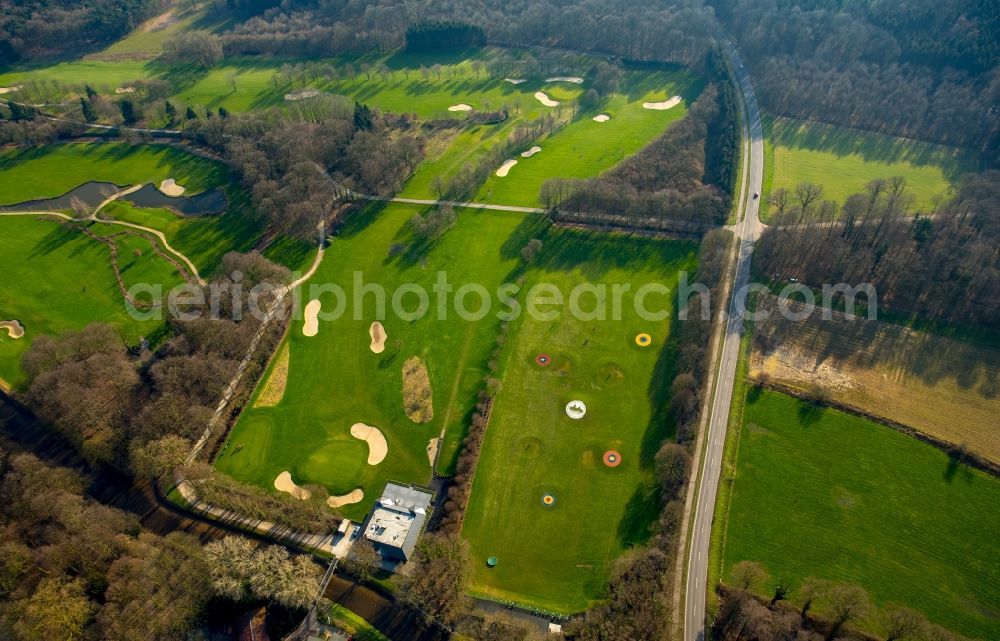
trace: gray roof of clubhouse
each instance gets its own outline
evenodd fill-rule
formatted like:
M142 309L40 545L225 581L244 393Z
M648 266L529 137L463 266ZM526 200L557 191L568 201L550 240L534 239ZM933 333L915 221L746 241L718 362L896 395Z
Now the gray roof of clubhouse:
M433 501L433 494L426 490L410 486L388 483L364 525L364 536L373 542L384 555L405 560L410 559L427 517L427 513Z

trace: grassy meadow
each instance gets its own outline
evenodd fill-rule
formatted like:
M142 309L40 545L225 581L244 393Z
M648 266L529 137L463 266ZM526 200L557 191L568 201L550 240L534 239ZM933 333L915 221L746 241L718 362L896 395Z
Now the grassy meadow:
M4 260L4 272L0 287L0 320L18 319L25 328L24 338L12 339L0 331L0 379L15 388L26 383L20 359L36 336L55 335L78 330L93 322L107 322L115 325L129 344L137 344L141 337L151 337L164 327L163 321L137 321L130 316L113 274L109 247L50 218L27 216L0 216L0 253ZM119 267L127 287L137 282L159 283L168 288L181 283L181 277L169 263L156 256L148 239L125 235L114 237L119 249ZM96 223L91 229L100 236L119 232Z
M471 590L476 595L561 613L579 612L603 594L611 562L630 546L644 542L660 510L659 493L651 472L652 457L672 429L665 415L673 353L670 347L674 300L655 295L646 302L650 309L671 309L669 319L642 321L634 310L632 294L624 294L621 320L591 321L576 319L564 307L558 319L541 320L524 313L512 326L503 362L504 386L496 398L476 474L463 532L471 544L473 572ZM633 292L646 282L674 283L680 270L695 268L696 245L688 242L662 241L552 229L543 237L544 249L527 273L524 305L533 284L555 284L566 296L578 283L607 283L621 283L631 283ZM583 400L589 409L581 420L570 420L564 410L570 400ZM622 456L619 467L604 465L603 454L616 449ZM639 347L634 338L642 331L652 335L651 347ZM551 356L551 365L542 368L534 361L540 352ZM588 311L594 304L594 295L583 295L580 308ZM553 506L543 506L542 497L549 492L556 498ZM490 555L499 558L495 569L485 565Z
M216 460L216 468L236 478L273 490L273 482L280 472L288 470L297 484L320 484L336 495L363 486L365 500L341 509L349 518L360 519L368 510L388 479L425 485L431 478L427 444L443 430L447 432L438 463L444 471L451 467L495 343L499 321L493 312L481 321L462 321L451 308L445 321L437 320L436 296L431 294L429 315L416 321L401 320L391 312L391 296L402 283L417 283L430 292L440 269L454 286L477 282L493 293L518 265L518 252L541 221L539 217L508 213L463 211L454 226L435 242L413 240L408 222L421 208L393 204L375 205L356 216L330 247L311 284L337 283L347 291L347 313L338 320L320 322L317 336L305 337L301 320L293 321L286 339L289 349L287 384L282 400L274 407L253 406L271 374L266 375ZM412 356L418 356L428 368L433 395L433 420L417 425L404 414L402 391L402 364ZM352 278L357 270L365 283L378 283L388 292L387 315L382 321L388 336L383 354L370 351L369 326L376 318L374 295L367 295L357 319L354 312ZM388 456L377 466L366 465L366 444L350 436L350 426L358 421L380 428L388 441ZM336 296L327 292L317 296L326 312L336 307ZM411 311L418 303L411 293L403 298L404 307ZM302 290L302 305L310 298L308 283ZM475 310L475 297L470 297L469 306Z
M124 143L68 143L0 153L0 205L16 204L27 200L59 196L89 181L111 182L122 186L143 183L158 183L166 178L172 177L191 195L225 184L228 179L228 170L222 164L187 153L174 147L155 145L131 145Z
M745 408L724 546L725 577L733 563L749 559L761 563L775 580L780 578L796 586L805 576L859 584L867 590L877 606L897 602L924 612L930 620L962 634L983 639L1000 637L1000 542L994 534L1000 529L1000 480L961 465L940 450L887 427L831 409L820 409L779 393L751 390ZM874 628L870 620L861 627Z
M908 191L915 197L914 210L921 212L933 211L936 203L948 195L952 186L961 173L975 169L971 155L954 148L831 125L775 117L770 123L773 176L769 186L773 189L793 190L799 183L810 182L824 186L823 198L843 204L849 195L863 191L869 180L902 176L907 180Z

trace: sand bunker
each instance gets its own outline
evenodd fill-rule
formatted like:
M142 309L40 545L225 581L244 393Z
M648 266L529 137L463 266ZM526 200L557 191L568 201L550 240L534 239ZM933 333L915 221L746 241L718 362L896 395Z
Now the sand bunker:
M285 101L293 102L302 100L317 96L321 93L318 89L312 88L307 89L305 88L301 88L283 96Z
M556 76L558 77L554 77L546 78L546 82L567 82L577 84L582 84L585 80L581 77Z
M356 488L349 493L342 495L335 495L327 497L327 503L329 507L334 508L340 507L345 505L354 504L362 501L364 497L364 493L362 488Z
M318 332L318 314L321 308L321 303L317 298L307 303L304 312L304 319L303 334L308 337L316 336Z
M504 162L501 166L495 173L497 177L506 177L512 167L516 165L519 161L511 159Z
M167 178L160 183L159 188L160 191L167 196L176 197L183 195L185 188L175 182L175 179L171 178Z
M13 339L18 339L24 336L24 329L20 322L16 320L11 320L7 321L0 321L0 331L5 330L7 331L9 337Z
M369 453L367 461L368 465L376 465L382 462L387 454L387 443L382 433L378 428L362 423L355 423L351 428L351 435L358 439L366 441L369 447Z
M379 354L383 352L385 348L385 342L387 338L387 334L381 322L375 321L370 325L369 332L371 340L370 347L371 351L376 354Z
M272 407L278 405L282 399L286 388L289 366L289 361L290 355L289 344L286 342L283 346L275 362L270 375L262 391L254 403L254 407Z
M666 110L675 106L681 102L682 98L679 96L674 96L669 99L661 102L646 102L642 104L643 108L653 110Z
M597 122L601 123L606 122L610 120L610 116L606 114L600 114L598 115L593 117L592 119Z
M504 81L511 84L518 85L523 83L526 82L526 79L512 78L505 78Z
M294 497L303 500L309 499L311 495L309 491L297 485L292 479L291 474L287 471L282 471L274 481L274 485L277 490L288 493Z
M534 155L543 149L539 146L534 146L526 151L521 153L522 157L528 158Z
M545 92L539 91L534 94L534 97L546 107L554 107L559 105L559 102L551 99Z
M440 445L441 439L439 438L433 438L429 440L426 450L430 467L433 467L435 462Z
M433 417L432 389L427 368L418 356L414 356L407 359L402 366L402 383L404 411L409 419L418 424L429 422Z
M132 94L137 90L133 87L124 86L126 87L120 87L115 90L115 93L120 95L123 94Z
M464 103L453 105L448 107L448 111L453 112L461 112L470 111L473 109L472 106Z
M11 93L17 91L21 88L21 85L15 85L11 86L5 87L0 87L0 95Z

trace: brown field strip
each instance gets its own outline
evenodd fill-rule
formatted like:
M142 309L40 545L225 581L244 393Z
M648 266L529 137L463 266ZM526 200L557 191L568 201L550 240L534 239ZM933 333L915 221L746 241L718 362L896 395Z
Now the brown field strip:
M254 405L256 407L272 407L278 405L283 398L287 382L289 366L289 346L286 341L281 349L276 361L264 388L259 395Z
M848 320L837 313L830 321L822 319L818 310L806 321L797 322L785 319L774 309L775 299L767 296L758 303L758 310L771 309L770 317L759 322L755 331L749 375L756 380L763 373L774 383L805 391L814 384L824 387L833 402L855 408L869 415L905 425L936 439L955 444L963 444L969 451L1000 464L1000 374L996 366L1000 361L1000 350L970 344L913 330L899 325L871 320Z

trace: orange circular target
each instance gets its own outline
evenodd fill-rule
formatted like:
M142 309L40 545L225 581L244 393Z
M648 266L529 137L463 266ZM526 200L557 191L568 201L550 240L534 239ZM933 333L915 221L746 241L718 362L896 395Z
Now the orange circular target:
M544 506L550 506L554 505L555 501L555 497L551 494L544 494L542 497L542 502Z
M621 457L620 453L614 450L610 450L605 452L603 456L603 461L606 466L611 467L617 467L621 461Z
M539 353L535 358L535 364L541 367L546 367L551 364L551 357L547 354L543 353Z

